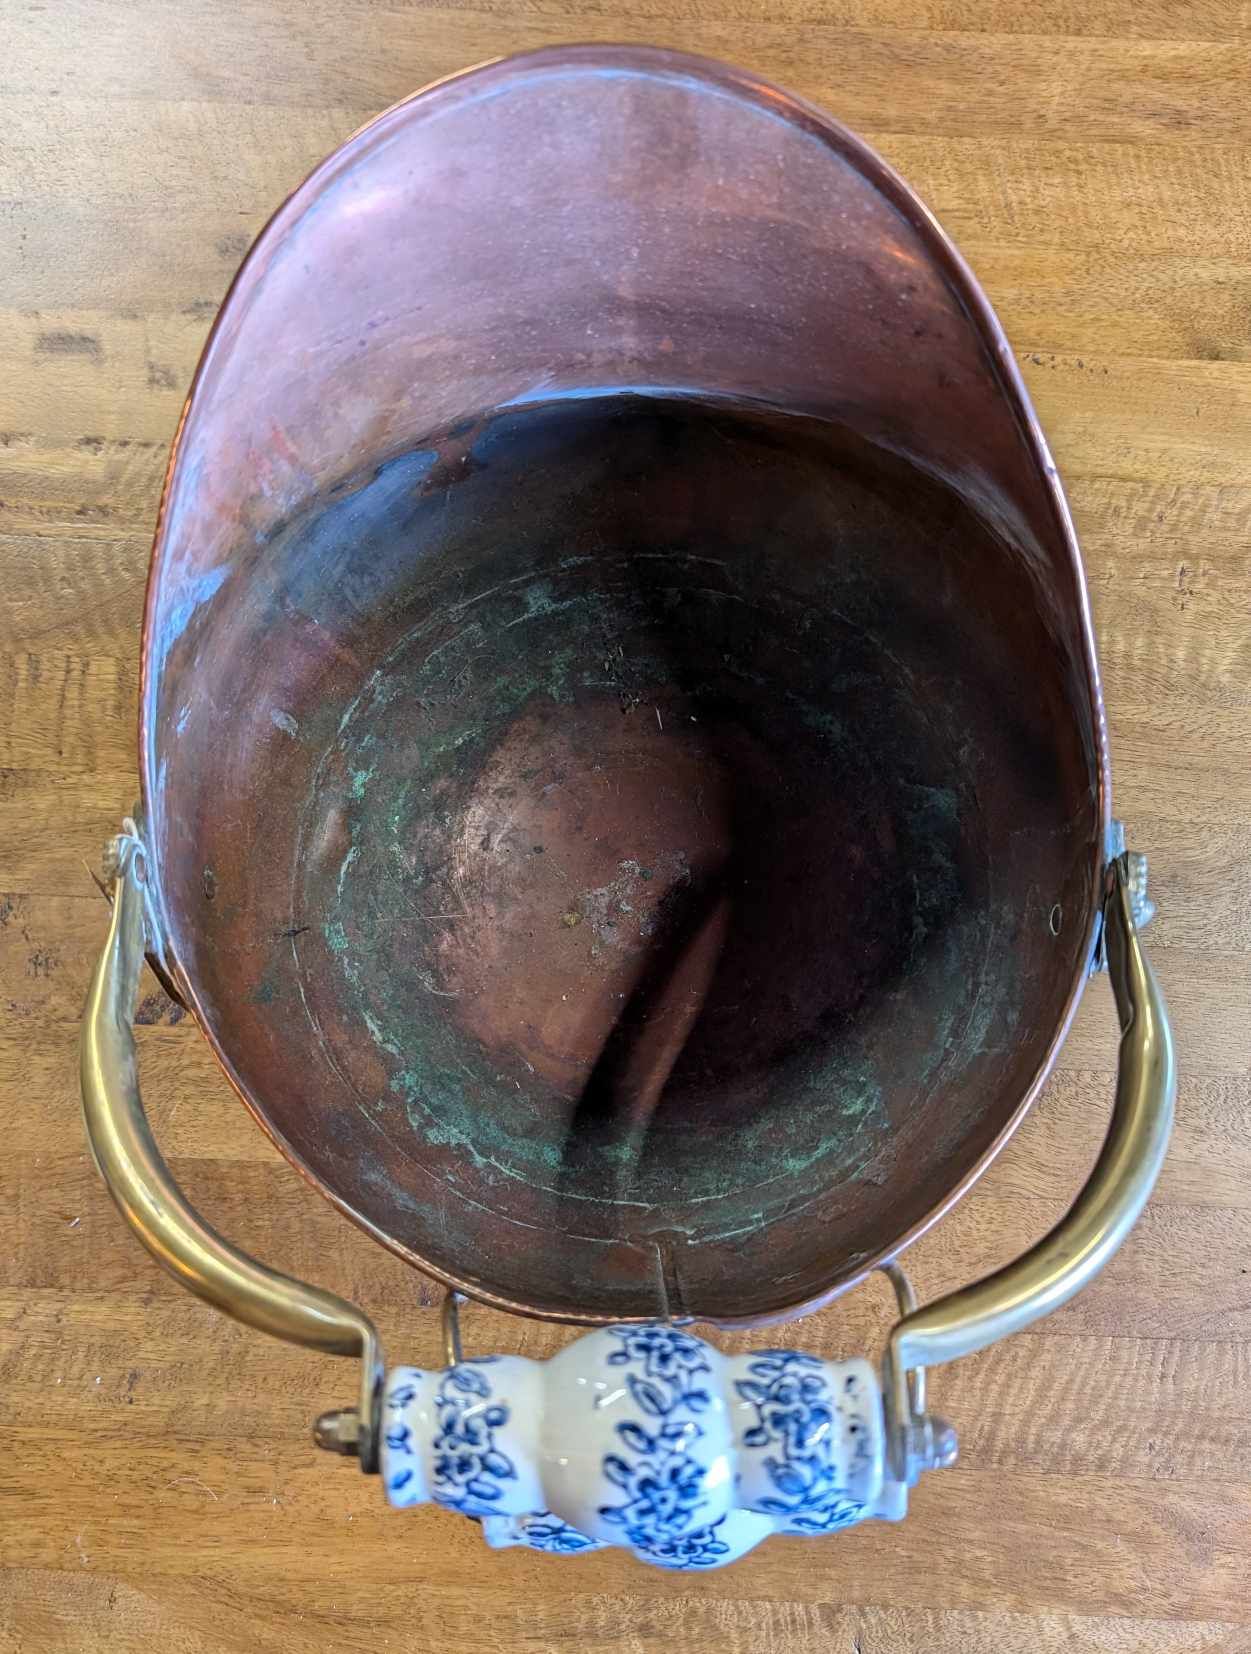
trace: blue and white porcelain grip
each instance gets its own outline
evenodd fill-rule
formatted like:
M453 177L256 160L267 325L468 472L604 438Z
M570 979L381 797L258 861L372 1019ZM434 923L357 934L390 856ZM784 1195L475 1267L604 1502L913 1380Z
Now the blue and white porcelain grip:
M727 1357L691 1334L661 1323L597 1329L541 1363L513 1356L470 1359L438 1372L399 1367L388 1376L383 1401L381 1469L388 1498L397 1507L431 1502L481 1520L487 1544L566 1553L622 1545L642 1561L673 1569L703 1569L729 1563L774 1532L808 1535L833 1532L874 1516L902 1518L907 1489L888 1478L883 1400L877 1375L865 1359L828 1362L797 1351L772 1350Z

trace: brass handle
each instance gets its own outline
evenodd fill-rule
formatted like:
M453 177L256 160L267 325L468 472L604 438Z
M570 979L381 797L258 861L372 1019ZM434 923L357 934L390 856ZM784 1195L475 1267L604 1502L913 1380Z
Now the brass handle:
M1141 946L1133 912L1131 884L1136 871L1124 853L1112 861L1104 910L1104 942L1121 1031L1115 1102L1108 1133L1094 1169L1070 1210L1054 1229L1023 1256L985 1279L904 1316L893 1330L889 1345L888 1384L899 1385L907 1369L946 1362L979 1350L1058 1308L1088 1283L1112 1257L1139 1216L1155 1184L1169 1142L1176 1091L1176 1071L1172 1036L1163 995Z
M274 1271L247 1256L218 1235L182 1195L153 1138L141 1100L131 1015L145 951L143 847L134 839L119 840L119 860L109 936L89 989L80 1042L81 1085L86 1133L96 1165L130 1228L159 1263L192 1292L240 1321L285 1340L328 1353L361 1357L360 1425L351 1445L366 1470L376 1469L378 1448L375 1425L382 1373L381 1347L374 1325L361 1310L333 1294Z
M909 1393L908 1373L977 1351L1059 1307L1084 1286L1113 1255L1140 1214L1159 1173L1171 1129L1176 1083L1172 1038L1162 994L1140 944L1135 923L1130 860L1122 854L1111 863L1104 913L1104 943L1122 1031L1115 1104L1105 1144L1088 1181L1065 1218L1026 1255L982 1281L920 1309L892 1271L903 1315L890 1336L883 1373L894 1474L907 1484L923 1469L952 1461L956 1447L949 1426L925 1413L920 1383ZM269 1269L237 1250L214 1231L182 1196L152 1137L140 1096L131 1014L144 955L145 903L143 848L137 837L122 838L110 934L89 991L81 1040L81 1082L87 1135L98 1169L131 1229L163 1267L199 1296L242 1322L300 1345L362 1358L359 1410L323 1416L316 1431L320 1444L356 1454L365 1470L377 1469L382 1357L377 1333L365 1313L332 1294Z

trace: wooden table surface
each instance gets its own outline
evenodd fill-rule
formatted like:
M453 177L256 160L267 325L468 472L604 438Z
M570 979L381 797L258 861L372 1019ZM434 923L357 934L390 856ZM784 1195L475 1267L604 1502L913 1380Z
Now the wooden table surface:
M1251 279L1251 14L1245 0L487 0L432 6L401 0L3 0L0 35L0 977L0 1649L26 1651L436 1650L450 1654L687 1650L732 1654L1251 1650ZM134 797L137 648L144 572L167 446L209 321L250 238L303 172L372 113L428 79L489 55L574 38L653 40L738 60L820 102L868 136L915 184L956 238L998 306L1053 444L1084 542L1109 709L1117 808L1152 861L1160 914L1149 941L1174 1014L1182 1071L1176 1139L1154 1201L1123 1251L1096 1285L1035 1331L933 1376L934 1401L962 1430L960 1466L922 1484L907 1522L811 1542L775 1541L723 1574L667 1577L613 1552L574 1560L486 1552L474 1527L438 1513L389 1514L376 1484L311 1449L310 1417L352 1397L351 1371L230 1326L166 1281L125 1234L83 1151L76 1092L76 1024L106 912L87 872ZM158 1135L192 1196L224 1231L275 1264L338 1289L375 1311L394 1357L429 1362L438 1348L431 1290L339 1218L279 1160L227 1090L195 1028L146 982L139 1020L142 1072ZM1036 1112L973 1195L908 1260L927 1296L1008 1260L1059 1216L1090 1163L1108 1113L1116 1045L1109 993L1097 982ZM829 1353L877 1347L887 1322L879 1286L789 1330L796 1345ZM563 1334L471 1310L469 1343L544 1354Z

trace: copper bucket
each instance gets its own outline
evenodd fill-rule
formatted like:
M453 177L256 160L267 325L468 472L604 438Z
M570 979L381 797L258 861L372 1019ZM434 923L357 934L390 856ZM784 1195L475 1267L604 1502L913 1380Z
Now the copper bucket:
M247 256L204 350L175 444L158 525L143 637L142 824L124 844L113 932L89 1006L83 1057L89 1127L104 1171L139 1236L194 1289L254 1325L366 1358L357 1426L336 1426L370 1469L376 1462L376 1339L361 1313L239 1258L177 1196L141 1121L127 1018L143 945L192 1011L242 1099L287 1157L351 1218L425 1273L485 1303L572 1322L760 1322L811 1309L889 1261L968 1189L1037 1096L1092 969L1110 961L1126 1034L1113 1132L1094 1178L1054 1237L1001 1276L901 1323L885 1388L897 1457L921 1439L901 1374L983 1344L1062 1301L1105 1261L1146 1200L1166 1142L1174 1086L1167 1021L1135 932L1147 913L1144 874L1111 822L1104 718L1080 554L1054 466L999 325L962 259L908 187L864 144L819 111L738 70L664 51L591 47L545 50L447 79L388 111L345 144L282 205Z

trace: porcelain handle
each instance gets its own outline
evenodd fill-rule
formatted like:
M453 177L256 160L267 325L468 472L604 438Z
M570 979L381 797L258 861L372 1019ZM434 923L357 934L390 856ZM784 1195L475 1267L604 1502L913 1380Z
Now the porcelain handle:
M835 1532L872 1517L901 1518L908 1490L892 1479L888 1464L886 1414L876 1371L864 1358L831 1362L795 1350L771 1349L730 1357L682 1329L651 1323L598 1329L574 1341L544 1363L509 1355L465 1360L436 1372L401 1367L389 1375L384 1396L381 1469L387 1496L398 1507L432 1503L481 1521L488 1544L568 1552L623 1545L644 1562L673 1569L703 1569L731 1562L774 1532L810 1536Z

